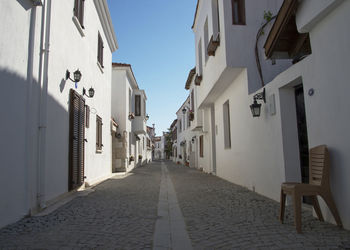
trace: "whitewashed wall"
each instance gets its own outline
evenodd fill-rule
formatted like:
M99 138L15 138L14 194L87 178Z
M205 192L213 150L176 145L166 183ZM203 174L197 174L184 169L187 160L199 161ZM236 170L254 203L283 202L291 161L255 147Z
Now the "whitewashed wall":
M2 35L0 41L0 82L4 93L0 99L1 108L0 113L2 122L0 133L1 138L0 143L0 156L1 160L0 169L1 170L0 181L0 227L13 222L30 213L30 209L35 201L36 187L29 188L35 183L36 169L33 163L36 159L37 153L37 132L35 123L38 117L37 102L40 91L38 80L38 67L40 46L38 42L40 33L42 8L38 7L34 11L31 1L27 1L2 1L0 4L0 12L1 20L0 31ZM30 30L36 32L36 36L32 37L33 44L30 43Z
M247 73L245 69L229 87L226 94L217 99L215 103L216 115L215 120L218 127L217 144L217 175L279 201L280 184L284 181L300 181L299 145L298 147L294 93L294 86L302 83L304 87L304 93L308 132L309 148L325 143L329 148L332 162L331 179L332 192L345 228L349 227L350 189L347 176L350 176L350 158L347 153L350 149L348 145L349 138L346 132L350 122L347 112L347 94L350 89L346 83L349 76L346 69L349 64L347 59L350 55L347 46L350 40L350 34L342 32L349 21L348 13L350 9L350 3L346 1L318 22L310 32L312 51L311 55L279 75L266 86L267 102L263 107L261 118L252 118L249 107L253 99L252 95L248 97L244 94L247 90ZM228 150L223 149L223 128L222 105L228 99L230 103L231 127L231 135L232 147ZM272 116L269 109L272 95L275 95L276 114ZM332 217L322 201L322 209L328 221L333 221ZM310 88L314 88L315 92L314 96L308 96L307 93Z
M91 107L90 128L86 129L85 170L86 181L92 184L108 176L111 172L111 138L110 131L111 101L110 96L104 93L110 93L112 49L108 44L93 0L85 3L85 21L84 38L80 33L73 21L73 8L74 2L65 0L65 4L52 0L52 12L50 29L48 71L48 95L47 102L42 105L47 105L46 154L43 163L41 196L44 203L52 200L67 192L68 186L69 118L69 89L74 88L74 83L65 80L66 69L72 73L78 68L82 74L82 80L78 84L77 92L81 94L84 86L87 90L92 86L95 90L95 95L93 99L86 98L86 103ZM41 14L43 7L36 7L37 13L31 16L34 9L30 0L1 2L0 11L2 18L0 29L4 35L0 42L0 77L3 87L9 98L1 98L1 104L11 108L2 111L2 116L9 123L5 123L4 137L7 144L1 146L2 170L1 179L0 198L4 201L0 207L0 227L36 211L37 201L40 171L37 166L39 159L38 139L39 117L39 97L41 90L39 83L39 64L41 28ZM96 154L95 144L96 139L96 113L103 119L103 153ZM104 42L104 69L101 71L97 64L97 43L99 31Z

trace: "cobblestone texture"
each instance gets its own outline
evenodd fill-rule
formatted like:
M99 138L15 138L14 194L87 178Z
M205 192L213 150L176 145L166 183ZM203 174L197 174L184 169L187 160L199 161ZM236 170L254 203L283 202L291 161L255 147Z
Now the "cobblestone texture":
M0 249L148 249L152 248L153 233L157 216L157 207L159 194L160 176L160 162L134 170L133 174L123 179L110 179L95 187L95 191L84 197L78 197L47 216L26 218L14 224L0 230Z
M318 249L350 249L350 232L325 222L321 222L312 216L311 211L303 211L302 224L303 234L297 234L293 222L292 209L287 207L285 221L283 225L278 221L279 203L257 194L249 190L208 174L192 169L169 163L168 166L178 199L194 249Z
M346 249L350 249L350 231L342 230L331 224L320 222L307 211L303 211L303 234L297 234L293 224L293 217L291 209L287 208L285 224L280 224L278 220L279 203L266 198L239 186L233 184L211 175L167 162L168 168L185 221L187 230L194 249ZM14 224L0 230L0 249L151 249L157 214L161 172L160 161L144 167L136 169L133 174L123 179L110 179L95 187L95 191L84 197L78 197L47 216L26 218Z

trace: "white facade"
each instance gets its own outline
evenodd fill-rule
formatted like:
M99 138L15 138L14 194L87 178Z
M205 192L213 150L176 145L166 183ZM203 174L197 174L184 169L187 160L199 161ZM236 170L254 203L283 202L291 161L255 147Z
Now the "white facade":
M0 199L3 201L0 206L0 227L13 222L22 217L35 212L39 207L44 208L47 203L68 191L69 160L69 96L72 88L81 96L83 89L95 88L94 98L84 98L91 111L89 128L85 128L85 150L84 169L85 183L91 185L111 175L111 138L109 125L102 126L102 135L103 149L96 153L96 114L100 117L105 124L109 124L111 111L110 106L110 96L105 94L110 92L112 53L118 48L106 0L85 1L84 30L73 14L74 0L65 5L58 1L45 0L43 6L34 7L32 1L1 1L0 14L2 18L0 29L3 35L0 41L0 77L3 89L8 94L1 98L1 105L10 109L2 109L1 114L4 121L1 132L2 139L1 148L1 178ZM77 68L82 72L82 78L75 88L74 83L66 79L66 71L74 72ZM103 56L103 69L97 60L98 34L100 34L104 45Z
M137 166L143 165L149 161L150 157L147 148L147 139L146 118L146 102L147 98L145 94L144 90L140 90L137 83L134 75L132 71L131 65L127 64L113 63L112 86L112 117L119 125L115 133L113 140L113 156L112 156L114 171L129 172ZM136 111L136 107L137 105L135 96L139 96L138 104L141 109Z
M156 136L154 139L154 159L158 160L162 160L166 159L165 148L165 137L164 135L162 136Z
M189 116L192 111L191 100L190 95L176 113L177 117L177 142L176 140L177 155L174 159L174 161L191 167L197 167L196 159L197 143L195 135L195 132L191 131L191 125L194 123L191 121Z
M350 208L350 188L347 179L350 174L350 159L347 153L349 151L347 131L350 121L347 115L347 94L349 90L347 71L349 54L348 45L350 41L350 35L346 26L349 22L350 3L346 1L301 1L296 16L296 21L299 32L309 32L312 50L312 54L292 66L289 60L277 60L276 65L271 65L271 61L264 59L262 46L269 32L271 25L265 29L265 35L260 38L259 50L267 97L267 102L263 106L260 118L253 118L249 106L253 101L253 95L259 87L259 79L255 63L254 46L256 33L262 22L263 10L269 10L276 15L282 1L246 1L246 25L232 25L232 10L230 1L219 1L220 43L214 56L209 56L206 62L201 66L197 49L197 72L201 73L203 78L196 90L198 105L196 127L201 128L205 135L204 156L208 146L210 155L206 161L199 160L199 165L207 164L204 169L214 170L218 176L245 187L278 201L281 183L285 181L301 181L301 177L295 97L295 86L302 84L304 89L305 108L309 148L325 143L330 150L332 163L331 178L331 186L333 195L345 228L350 228L350 217L348 212ZM212 31L212 2L199 0L198 11L193 28L196 39L196 46L203 36L205 21L208 16L210 35ZM229 107L229 137L225 130L225 106ZM326 206L322 204L323 213L328 221L333 220ZM228 136L231 142L229 148L226 143ZM310 89L314 89L314 94L307 95ZM202 49L202 58L206 58ZM258 8L252 6L258 4Z

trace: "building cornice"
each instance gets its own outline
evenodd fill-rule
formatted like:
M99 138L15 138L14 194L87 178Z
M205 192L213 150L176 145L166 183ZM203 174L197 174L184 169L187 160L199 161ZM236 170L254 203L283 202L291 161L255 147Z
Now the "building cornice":
M112 53L118 49L118 45L117 40L114 29L111 19L110 13L108 8L107 1L105 0L94 0L94 3L103 29L109 46Z
M125 70L127 74L127 75L131 81L134 85L134 89L140 90L139 89L139 87L135 77L134 73L130 64L122 63L112 63L112 70Z
M193 30L195 25L198 12L199 4L200 0L197 0L196 10L195 13L193 23L191 28L192 28Z

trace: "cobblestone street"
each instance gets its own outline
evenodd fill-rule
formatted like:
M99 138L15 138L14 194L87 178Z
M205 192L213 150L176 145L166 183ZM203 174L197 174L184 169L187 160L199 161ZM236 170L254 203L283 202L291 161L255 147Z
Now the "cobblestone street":
M177 197L177 201L182 213L186 226L187 233L194 249L338 249L350 249L350 231L342 230L331 224L320 222L307 211L303 211L303 234L297 234L294 227L291 210L287 209L285 224L281 225L278 220L279 203L266 198L239 186L233 184L211 175L168 162L156 162L143 167L135 169L132 173L124 178L112 178L93 188L95 190L86 196L76 198L48 215L36 217L26 218L14 224L0 230L0 249L147 249L158 248L153 245L154 234L157 221L160 217L157 211L160 195L161 179L164 187L173 185ZM163 181L167 176L171 177L167 182ZM169 248L177 249L172 243Z

